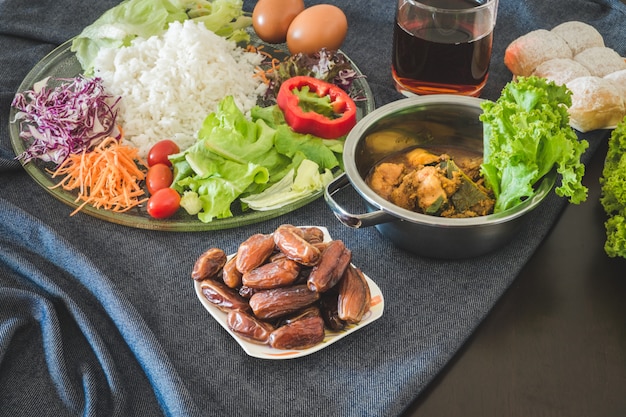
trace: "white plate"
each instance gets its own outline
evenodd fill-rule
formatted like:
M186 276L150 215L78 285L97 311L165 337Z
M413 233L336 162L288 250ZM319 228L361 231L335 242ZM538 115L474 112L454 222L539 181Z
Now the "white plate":
M229 333L248 355L256 358L277 360L282 359L290 359L305 356L321 350L371 323L382 316L384 308L384 299L381 291L377 284L364 274L369 286L371 295L371 302L370 309L359 323L352 325L341 331L335 332L325 328L326 334L324 340L320 343L310 348L304 349L294 349L286 350L276 349L266 345L253 343L242 338L232 331L227 324L227 314L208 301L201 291L201 286L200 282L194 281L194 288L197 296L204 307L219 324ZM331 239L327 229L323 227L316 226L324 232L325 241L330 241Z

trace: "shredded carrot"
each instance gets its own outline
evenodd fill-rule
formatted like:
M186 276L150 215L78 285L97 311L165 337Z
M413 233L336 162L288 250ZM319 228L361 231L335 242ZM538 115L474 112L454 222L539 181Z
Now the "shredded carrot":
M264 69L260 67L256 67L254 76L260 78L264 84L268 85L270 82L269 75L275 72L280 64L280 60L276 58L270 53L263 51L264 45L254 46L249 44L246 49L249 52L259 53L269 59L271 67L267 69Z
M278 72L278 66L280 63L279 59L273 58L271 61L271 67L267 69L264 69L260 67L256 67L254 77L257 77L261 79L263 83L268 84L270 83L270 78L272 73Z
M52 177L64 176L60 182L51 188L61 187L66 190L73 190L78 189L78 195L75 201L83 203L70 215L72 216L81 210L85 205L89 204L95 207L116 212L124 212L143 203L149 199L145 195L145 191L141 188L140 183L145 177L144 171L137 164L146 165L143 160L138 157L138 149L120 144L122 140L112 137L107 137L93 150L71 155L52 172Z

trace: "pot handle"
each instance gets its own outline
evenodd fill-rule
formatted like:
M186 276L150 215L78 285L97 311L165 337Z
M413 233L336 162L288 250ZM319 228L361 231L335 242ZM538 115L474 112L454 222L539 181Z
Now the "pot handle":
M374 226L378 224L392 221L397 219L385 211L381 210L363 214L352 214L344 210L332 197L335 193L351 184L346 174L342 173L328 184L325 189L325 200L339 221L348 227L359 228Z

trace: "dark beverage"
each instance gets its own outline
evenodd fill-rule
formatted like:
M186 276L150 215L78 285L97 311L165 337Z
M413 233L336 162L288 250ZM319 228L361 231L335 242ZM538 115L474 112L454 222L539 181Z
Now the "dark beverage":
M418 95L444 93L478 96L487 81L493 35L492 26L475 24L471 19L461 19L452 15L433 20L432 15L403 11L404 7L416 7L406 3L398 12L393 39L392 73L399 91L414 93ZM467 0L447 0L448 7L458 9L476 7L478 3ZM482 22L486 19L475 19Z

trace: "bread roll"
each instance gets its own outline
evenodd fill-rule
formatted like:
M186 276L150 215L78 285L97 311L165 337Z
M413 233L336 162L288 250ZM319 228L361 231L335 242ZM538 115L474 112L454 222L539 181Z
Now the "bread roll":
M541 63L550 59L559 58L572 58L573 56L571 49L563 39L549 30L539 29L530 32L514 40L506 49L504 59L504 63L515 76L530 76L533 72Z
M581 64L572 59L562 58L557 58L548 60L540 64L535 70L532 75L544 78L554 82L559 85L562 85L578 77L591 75L588 69Z
M614 86L619 93L622 97L624 101L626 107L626 69L618 71L609 74L603 77L613 83Z
M574 56L574 60L580 63L588 69L593 76L602 77L619 70L626 69L626 61L613 49L606 47L593 47L588 49L587 49Z
M594 47L604 47L605 45L602 35L591 25L578 21L567 21L553 28L551 31L563 39L571 49L574 56L586 49Z
M581 132L585 132L597 129L606 128L614 126L623 118L626 113L624 101L613 85L609 80L603 78L591 76L577 78L565 84L572 92L572 104L568 111L570 116L570 125Z
M571 126L582 132L613 127L626 116L626 61L614 50L605 46L602 36L593 26L577 21L570 21L557 25L550 31L542 29L534 30L514 40L505 50L504 63L513 74L513 78L533 75L547 79L561 85L565 85L572 91L572 105L569 110Z

